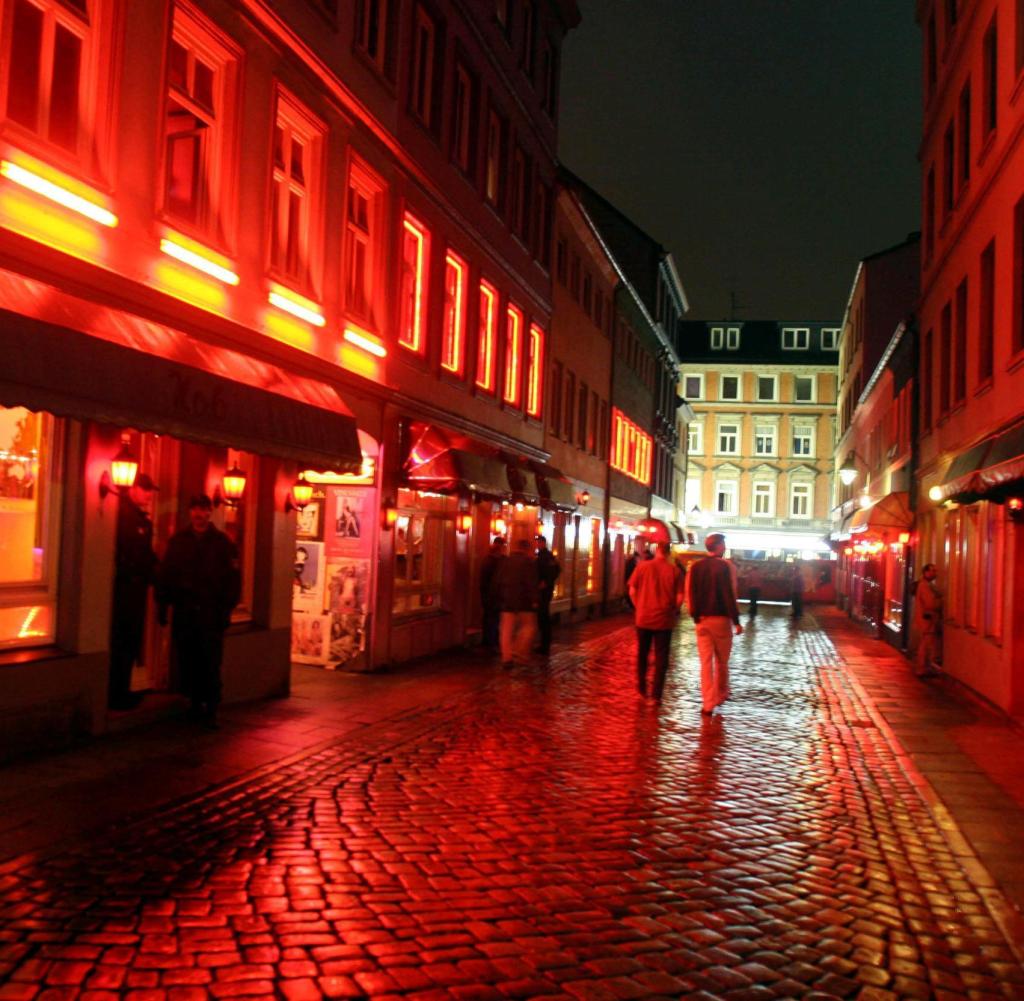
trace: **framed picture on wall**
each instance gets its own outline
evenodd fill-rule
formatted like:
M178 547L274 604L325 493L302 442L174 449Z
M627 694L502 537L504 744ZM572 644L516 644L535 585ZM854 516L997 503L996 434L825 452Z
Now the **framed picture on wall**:
M318 664L326 664L330 656L331 638L331 616L327 614L318 614L295 612L292 617L291 648L291 659L297 663Z
M295 559L293 569L293 609L310 612L324 612L324 602L325 562L323 543L299 540L296 544Z

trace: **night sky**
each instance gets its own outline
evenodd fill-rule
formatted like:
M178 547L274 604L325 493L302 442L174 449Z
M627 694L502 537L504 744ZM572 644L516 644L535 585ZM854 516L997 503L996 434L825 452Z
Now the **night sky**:
M690 320L730 317L730 293L736 293L736 318L840 321L859 259L899 242L920 226L917 148L920 136L920 37L910 0L580 0L583 23L567 37L563 57L560 126L560 159L673 253L691 304Z

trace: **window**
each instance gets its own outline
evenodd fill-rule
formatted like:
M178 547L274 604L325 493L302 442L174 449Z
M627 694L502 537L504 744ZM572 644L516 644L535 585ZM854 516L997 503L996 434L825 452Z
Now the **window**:
M978 365L978 381L981 385L993 377L995 321L995 243L994 238L981 254L980 273L981 280L979 310Z
M724 346L724 338L725 332L723 327L713 327L710 332L711 348L713 350L721 350Z
M382 74L391 75L391 40L390 19L392 11L392 0L356 0L355 9L356 20L355 27L355 45L377 69Z
M460 62L456 62L454 73L454 83L452 119L451 156L454 163L466 174L472 175L475 167L475 146L477 111L477 82L465 65Z
M57 503L60 465L61 422L48 414L19 407L0 407L0 501L4 514L0 521L0 550L5 556L0 562L0 647L42 645L53 641L56 627L57 563L59 512Z
M551 262L551 244L553 196L551 187L538 180L535 186L535 222L536 258L545 270L549 270Z
M593 280L591 275L588 271L584 273L582 287L582 298L581 305L583 310L588 317L592 316L593 292Z
M542 377L544 361L544 346L545 336L543 331L535 324L530 324L527 346L527 370L526 411L529 416L539 417L541 413L542 387Z
M940 326L939 413L944 416L950 410L951 388L952 324L951 319L951 305L947 302L941 311Z
M1016 7L1016 27L1015 50L1015 68L1018 75L1024 67L1024 0L1017 0Z
M810 332L808 328L783 328L782 333L782 348L785 350L806 350L809 348L810 336Z
M502 30L507 35L510 24L510 0L495 0L495 19Z
M400 489L398 493L398 511L394 535L394 585L393 612L397 615L410 614L442 606L442 585L445 557L454 536L454 510L455 498L433 496L419 498L413 490Z
M602 399L600 406L598 440L598 457L603 460L607 460L609 453L609 441L610 431L608 403Z
M14 0L5 22L9 43L4 54L8 69L6 84L6 117L73 155L85 152L86 126L84 115L88 100L86 75L91 64L92 37L84 1L64 4L51 0Z
M966 394L967 366L967 330L968 284L965 277L957 287L955 302L956 307L954 339L952 403L956 405L964 401Z
M935 236L935 169L932 165L928 171L926 180L924 197L925 201L924 210L924 249L926 262L933 256Z
M715 484L715 509L718 514L729 516L737 515L738 482L734 480L718 480Z
M579 255L574 252L571 258L571 262L569 280L569 290L574 300L579 301L581 293L580 289L581 279L581 261Z
M792 449L792 455L795 457L812 457L814 452L813 446L814 442L814 428L807 426L797 426L793 428Z
M540 77L538 85L541 98L542 109L552 121L556 119L558 98L559 62L558 50L551 41L545 39L542 44L540 55Z
M609 462L612 468L617 470L645 485L649 485L651 481L653 450L653 439L616 408L612 407L612 431L611 454Z
M580 385L578 401L577 430L578 445L581 449L585 449L587 445L588 419L589 407L589 389L587 383L581 381Z
M527 243L529 238L529 197L530 193L529 160L521 147L517 146L513 154L510 189L510 224L514 233Z
M175 7L173 33L169 44L168 67L168 88L164 120L163 207L170 216L221 239L221 179L225 173L228 150L228 109L234 107L229 89L236 61L210 30L180 7Z
M316 121L295 101L282 91L278 93L273 146L271 216L271 268L274 273L302 288L310 284L311 236L312 218L320 216L318 201L320 155L326 128Z
M426 271L428 259L428 236L424 227L407 213L403 219L401 288L399 297L400 317L398 343L412 352L423 354L425 350L426 286Z
M551 431L555 436L559 435L561 430L562 410L563 374L563 365L559 362L552 362L551 377L549 383L548 422Z
M438 56L438 34L434 20L421 5L417 5L415 11L412 52L410 110L430 130L435 129L435 106L437 94L436 68L440 63Z
M737 327L729 327L726 331L726 344L727 350L738 350L740 343L740 329Z
M984 632L986 636L1000 639L1002 632L1002 609L1006 570L1004 566L1004 552L1005 520L1002 506L984 501L985 521L983 569L984 578L982 583L983 595Z
M771 482L759 481L753 483L752 498L752 512L754 516L763 517L770 517L774 515L775 497L775 484Z
M359 161L354 158L350 161L349 168L343 253L343 282L346 309L355 316L377 327L373 314L375 299L375 279L378 268L379 237L384 184Z
M933 402L934 362L933 363L934 338L932 330L928 330L925 334L922 345L921 416L921 428L926 431L931 428L933 412L932 406Z
M505 174L504 159L506 125L501 115L492 107L488 111L486 139L486 157L484 183L484 193L486 201L494 207L500 210L504 195Z
M718 453L725 455L733 455L738 454L739 448L739 425L735 423L719 423L718 428Z
M477 364L476 385L490 394L496 391L496 361L498 298L497 290L487 282L482 280L479 286Z
M950 122L944 134L943 143L943 203L944 217L949 215L953 210L955 199L954 154L954 132L953 123Z
M565 381L563 439L568 442L573 442L573 435L576 401L576 382L574 373L567 371Z
M594 296L594 303L593 318L595 326L602 330L604 326L604 297L601 291L597 289Z
M568 285L568 253L567 242L564 237L559 237L556 244L555 264L556 276L557 280L564 286Z
M790 509L792 518L799 519L810 519L812 515L812 484L799 482L791 484L791 502Z
M1016 203L1014 217L1014 259L1013 290L1014 303L1013 312L1013 354L1019 353L1024 347L1024 196ZM1022 21L1020 30L1024 31L1024 21Z
M777 398L777 376L757 376L757 398L758 402L774 402Z
M794 400L797 402L814 402L815 398L815 378L812 376L794 376Z
M983 42L982 136L987 137L996 129L998 112L998 44L996 20L995 16L986 31Z
M689 455L703 455L703 422L697 421L690 423L687 427L687 451Z
M592 455L596 455L598 451L598 423L600 403L600 399L596 390L591 390L590 420L587 438L587 449Z
M464 367L466 313L465 302L465 293L467 277L467 264L450 250L446 255L445 264L445 293L442 333L441 362L442 368L461 377Z
M931 14L928 19L926 30L926 38L925 59L926 63L925 72L928 97L934 92L937 70L937 37L935 15Z
M971 168L971 88L969 80L961 92L959 100L959 124L958 128L959 144L959 184L961 188L969 181Z
M524 72L528 78L533 79L535 64L535 10L533 0L522 0L520 15L521 25L521 64Z
M822 350L831 351L838 350L840 329L838 328L822 328L821 333L821 342Z
M704 377L702 374L688 374L683 377L684 396L689 401L701 400L705 397L703 393Z
M755 455L762 456L774 456L776 453L776 438L777 428L773 425L760 425L755 425L754 443L755 445Z
M720 394L722 400L739 400L740 377L735 375L721 375Z
M523 314L516 306L509 304L506 311L506 326L503 400L514 406L520 406L522 389L521 385L523 340Z

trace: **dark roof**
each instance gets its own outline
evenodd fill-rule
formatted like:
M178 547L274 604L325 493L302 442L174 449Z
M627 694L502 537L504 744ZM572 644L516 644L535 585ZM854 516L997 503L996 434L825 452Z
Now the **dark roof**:
M683 321L680 325L680 357L682 363L721 364L742 364L770 362L776 365L806 365L818 367L838 366L839 350L822 350L821 345L821 329L825 328L837 331L835 342L838 347L839 323L825 323L814 321L719 320L715 321ZM731 350L725 348L711 349L711 328L729 329L738 327L740 331L739 348ZM805 349L782 349L782 330L790 327L809 329L809 347Z

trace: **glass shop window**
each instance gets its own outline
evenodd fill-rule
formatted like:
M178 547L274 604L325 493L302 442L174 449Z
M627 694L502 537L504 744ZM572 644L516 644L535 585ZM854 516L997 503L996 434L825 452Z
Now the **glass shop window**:
M43 645L54 641L56 618L56 565L58 542L58 497L56 492L61 422L48 414L19 407L0 408L0 647Z
M442 609L442 584L446 553L454 543L455 499L400 489L398 501L398 513L394 531L394 589L393 612L397 615Z

